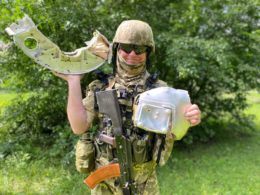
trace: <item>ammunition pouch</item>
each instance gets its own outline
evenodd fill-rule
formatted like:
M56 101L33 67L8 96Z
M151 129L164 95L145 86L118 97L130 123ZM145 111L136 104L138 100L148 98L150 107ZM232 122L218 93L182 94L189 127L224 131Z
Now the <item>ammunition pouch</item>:
M95 166L95 147L93 141L90 136L89 133L84 133L78 141L76 145L76 168L78 172L83 173L89 173L94 170Z
M151 175L155 169L157 165L158 164L154 161L152 160L145 163L137 164L136 163L133 167L134 173L134 180L135 180L137 184L141 184L147 181L147 180Z
M147 161L148 150L147 147L147 140L134 140L133 145L132 143L133 154L133 158L134 162L138 163L142 163Z
M151 152L151 140L149 134L147 134L141 139L139 139L137 138L132 141L132 145L133 161L134 162L138 164L144 163L151 160L152 159Z

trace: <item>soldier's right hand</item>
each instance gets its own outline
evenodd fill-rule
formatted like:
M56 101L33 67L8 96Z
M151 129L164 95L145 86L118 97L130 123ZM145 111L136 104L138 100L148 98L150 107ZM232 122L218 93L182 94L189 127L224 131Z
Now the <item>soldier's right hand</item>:
M72 74L74 75L70 74L64 74L56 72L53 71L53 74L58 77L68 82L77 80L81 80L83 78L84 74Z

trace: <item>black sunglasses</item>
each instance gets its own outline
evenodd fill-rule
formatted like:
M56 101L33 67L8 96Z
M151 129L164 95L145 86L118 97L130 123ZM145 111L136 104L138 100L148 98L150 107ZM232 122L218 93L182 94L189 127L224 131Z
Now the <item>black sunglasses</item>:
M137 55L139 55L146 52L147 50L147 46L142 46L131 44L124 44L120 43L119 45L119 49L121 49L127 53L128 53L128 54L132 52L130 51L134 51Z

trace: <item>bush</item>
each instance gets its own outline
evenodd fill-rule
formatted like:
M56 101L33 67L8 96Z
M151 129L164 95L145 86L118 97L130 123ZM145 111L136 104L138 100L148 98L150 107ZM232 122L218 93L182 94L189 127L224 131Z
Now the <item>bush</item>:
M259 8L253 0L246 1L242 0L234 2L228 1L207 1L191 0L174 2L170 1L142 1L138 0L126 2L102 1L27 1L18 1L2 2L0 10L0 27L1 39L5 42L11 42L10 38L5 34L3 29L27 13L34 21L40 30L64 51L70 51L83 46L84 41L89 40L96 28L111 40L118 25L123 19L140 19L148 22L153 28L156 44L156 52L153 58L154 64L151 71L160 70L160 77L176 88L187 89L190 93L192 101L200 106L203 114L202 124L189 133L185 139L187 143L191 143L195 139L206 141L215 134L216 121L219 125L226 120L232 119L233 123L242 124L242 129L248 125L242 112L246 107L246 91L259 87L259 34ZM9 132L12 141L25 144L29 141L35 145L53 146L57 151L53 151L50 155L57 156L73 150L73 144L76 138L70 131L65 111L67 94L67 87L65 82L56 78L48 71L33 62L13 45L8 51L6 55L2 56L0 67L1 71L0 78L4 81L4 85L23 93L30 93L26 98L19 97L7 109L1 119L3 124L2 128ZM92 74L87 74L82 83L83 89L93 78Z

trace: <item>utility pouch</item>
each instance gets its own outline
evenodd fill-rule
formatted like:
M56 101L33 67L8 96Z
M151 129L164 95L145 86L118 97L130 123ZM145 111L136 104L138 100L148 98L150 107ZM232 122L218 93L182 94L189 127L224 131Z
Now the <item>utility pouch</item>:
M137 164L146 162L148 159L148 142L149 142L146 136L145 139L135 139L132 144L133 154L133 158L134 162L138 163Z
M79 140L76 145L76 163L75 161L77 171L81 173L89 173L94 170L95 166L95 147L93 141L90 136L89 133L84 133Z

